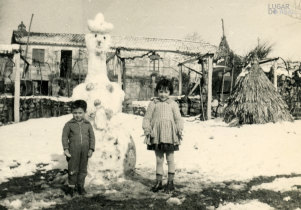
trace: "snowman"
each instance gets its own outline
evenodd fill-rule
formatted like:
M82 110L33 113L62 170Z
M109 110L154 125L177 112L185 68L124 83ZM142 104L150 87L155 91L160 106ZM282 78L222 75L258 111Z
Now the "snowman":
M103 15L100 13L95 16L94 20L88 20L88 27L91 32L85 35L85 39L88 55L88 70L85 82L74 88L72 98L74 100L81 99L87 101L87 107L86 118L90 121L94 128L96 145L95 151L92 157L89 161L88 172L89 173L86 179L86 184L103 184L105 181L122 176L129 171L135 168L136 156L135 146L132 138L128 131L122 128L122 104L125 94L119 84L110 81L107 76L106 57L106 52L109 50L111 39L109 32L114 28L112 24L105 21Z

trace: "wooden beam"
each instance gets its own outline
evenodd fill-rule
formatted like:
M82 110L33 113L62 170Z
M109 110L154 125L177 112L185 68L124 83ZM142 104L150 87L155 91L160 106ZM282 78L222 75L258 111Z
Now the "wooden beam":
M220 101L223 102L224 86L225 74L225 68L223 69L222 82L222 88L221 92Z
M118 64L119 69L118 67L117 72L118 83L122 88L122 71L121 73L122 70L120 69L123 68L123 64L124 62L122 60L124 59L121 60L122 62L122 66L120 67Z
M273 66L273 72L274 70L273 75L273 83L276 90L277 90L277 70L278 66L276 61L275 64Z
M171 50L156 49L144 48L136 48L124 47L120 47L116 46L118 47L111 47L111 49L117 49L127 51L148 51L165 52L175 53L179 54L191 56L199 56L200 54L201 53L196 53L187 51Z
M233 58L232 63L231 77L230 91L230 96L232 93L233 84L234 76L234 60Z
M182 66L183 66L190 70L191 71L192 71L200 75L202 75L202 72L200 72L189 67L183 64Z
M180 65L179 68L179 96L183 95L182 94L182 65Z
M191 95L198 86L200 83L200 79L198 79L196 83L192 89L189 93L188 96Z
M211 109L212 93L212 81L213 65L213 56L208 56L207 60L208 62L208 84L207 101L207 119L210 120L211 118Z
M200 58L201 57L198 57L190 59L178 64L178 66L183 65L187 63L191 63L199 60Z
M115 52L114 54L110 56L110 57L106 59L106 63L109 63L115 56Z
M178 64L178 66L183 65L187 63L191 63L196 61L199 60L200 60L208 56L215 55L211 53L207 53L203 55L198 54L200 55L198 57L187 60Z
M29 42L30 32L33 18L34 14L32 14L31 17L29 28L27 35L27 39L25 52L25 56L24 56L27 61L27 58L28 48ZM25 67L27 65L24 65L23 74L22 78L23 77L24 78L26 77L26 73L28 73L24 71L26 70Z
M19 52L14 54L14 70L15 74L14 87L14 120L16 123L20 121L19 110L20 112L20 54Z
M225 67L223 68L222 83L222 88L220 101L223 102L224 91L224 87L225 75L226 71L224 70L227 68L228 62L228 57L226 57L225 63Z
M188 78L188 84L185 85L187 85L186 90L185 96L188 97L189 93L190 93L189 89L190 85L190 77L191 71L188 72L188 76L189 80Z
M122 82L123 86L122 86L125 93L126 89L126 70L125 59L120 60L122 61Z
M204 84L202 84L202 79L204 82L204 78L203 78L206 74L205 75L204 63L205 62L201 61L202 73L203 73L200 79L199 85L200 87L200 106L201 104L200 109L201 107L203 121L207 120L205 118L204 102L203 97L203 92Z
M260 61L259 60L259 64L263 64L268 62L275 61L279 59L279 57L271 59Z

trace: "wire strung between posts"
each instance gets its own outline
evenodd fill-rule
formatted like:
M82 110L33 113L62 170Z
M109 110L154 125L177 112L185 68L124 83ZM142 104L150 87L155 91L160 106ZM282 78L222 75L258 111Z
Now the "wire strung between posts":
M154 51L151 51L147 53L143 54L139 56L127 57L122 57L119 55L120 51L121 50L116 50L115 55L120 59L124 59L133 60L137 58L142 58L150 55L154 53Z

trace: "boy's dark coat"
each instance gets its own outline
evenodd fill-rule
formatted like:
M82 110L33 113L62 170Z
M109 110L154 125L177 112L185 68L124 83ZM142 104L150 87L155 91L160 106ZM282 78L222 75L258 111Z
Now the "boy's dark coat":
M89 149L94 151L95 147L95 138L92 126L89 121L85 120L80 124L76 120L72 119L66 123L63 130L62 141L63 146L64 150L68 149L71 155L71 158L67 158L68 162L68 174L69 172L68 180L70 185L77 185L83 188L85 178L87 174L88 154Z
M72 119L66 123L63 130L62 141L63 146L64 150L68 148L71 153L73 151L71 150L76 150L79 146L83 146L87 147L87 145L89 149L95 150L95 138L92 126L89 121L88 121L84 119L83 123L79 124L76 120Z

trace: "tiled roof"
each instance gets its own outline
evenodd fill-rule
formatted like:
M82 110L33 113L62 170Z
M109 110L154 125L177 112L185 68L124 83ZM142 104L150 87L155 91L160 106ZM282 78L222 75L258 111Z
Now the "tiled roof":
M29 44L33 44L54 45L75 46L80 46L85 47L84 36L84 34L73 34L53 33L43 33L31 32L30 35L29 40ZM27 33L23 33L18 31L13 31L13 38L12 42L15 42L21 44L26 44L27 42Z
M111 48L115 49L119 48L125 50L150 51L157 51L181 53L189 55L193 55L211 53L216 53L217 47L206 42L196 42L180 40L172 39L147 38L143 37L120 36L112 36L112 41ZM29 44L57 45L72 46L81 47L85 47L84 34L74 34L52 33L44 33L30 32ZM21 33L17 31L14 31L12 41L13 43L26 44L27 40L27 34Z

